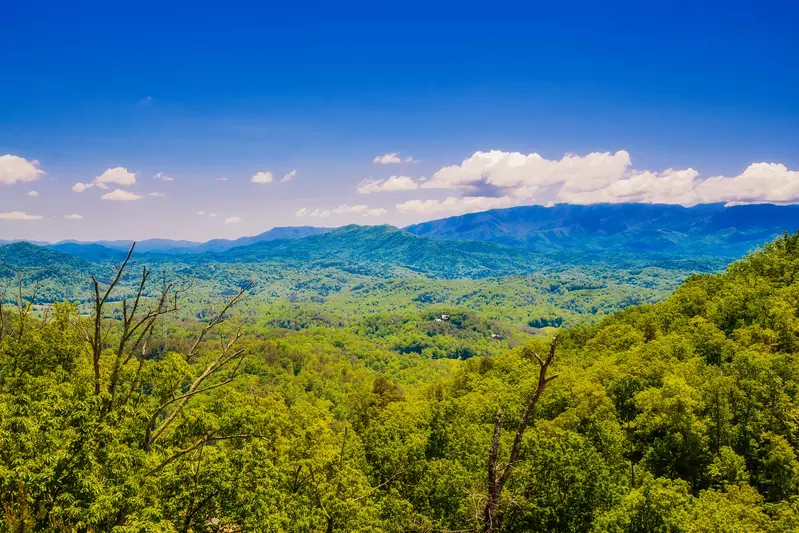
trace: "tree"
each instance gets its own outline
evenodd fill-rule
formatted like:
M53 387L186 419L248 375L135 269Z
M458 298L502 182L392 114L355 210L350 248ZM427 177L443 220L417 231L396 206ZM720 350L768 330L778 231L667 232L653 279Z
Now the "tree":
M200 450L209 443L251 438L257 435L238 431L235 423L224 427L209 427L208 423L186 426L186 411L191 401L232 382L243 362L243 350L235 347L241 335L238 330L227 337L220 335L220 348L211 356L203 341L226 320L227 313L253 285L247 282L204 326L184 354L171 354L161 361L151 359L146 348L158 318L178 310L178 290L168 283L152 297L147 296L150 270L143 267L132 297L119 300L119 315L107 312L127 271L134 244L104 290L97 278L92 278L93 293L92 312L88 317L77 316L73 305L58 305L39 322L29 317L32 304L20 296L12 329L5 311L1 308L3 337L0 346L0 396L9 399L0 404L2 464L16 466L1 470L0 497L6 521L21 533L40 523L55 531L103 531L140 521L148 499L154 494L146 488L165 467ZM174 371L164 372L169 365Z
M557 335L551 341L549 354L543 360L535 351L531 352L540 365L537 385L532 393L518 425L507 463L501 469L498 462L500 442L503 420L502 410L498 409L495 420L492 440L488 454L487 497L483 512L483 529L485 533L494 533L500 529L502 521L502 511L500 507L502 492L509 477L519 458L523 437L538 402L547 385L559 375L547 376L548 370L554 359L557 342Z

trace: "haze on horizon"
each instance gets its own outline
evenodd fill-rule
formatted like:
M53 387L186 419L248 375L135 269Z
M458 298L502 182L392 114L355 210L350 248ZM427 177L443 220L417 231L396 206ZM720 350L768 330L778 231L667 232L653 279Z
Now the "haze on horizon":
M275 226L373 224L402 225L500 206L636 202L690 205L710 203L799 203L799 36L793 27L799 8L787 2L763 2L750 6L649 6L582 2L565 7L510 4L487 10L470 5L425 4L280 7L253 4L221 13L199 11L196 5L137 5L136 9L99 5L6 6L0 72L0 239L76 240L167 238L199 241L256 234Z

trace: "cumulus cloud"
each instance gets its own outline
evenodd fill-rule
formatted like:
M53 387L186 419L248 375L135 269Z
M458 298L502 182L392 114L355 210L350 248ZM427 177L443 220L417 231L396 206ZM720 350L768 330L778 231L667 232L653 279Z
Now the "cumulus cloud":
M376 156L373 160L373 164L398 164L402 162L400 158L398 153L390 153L388 154L380 155Z
M39 197L39 193L36 190L32 190L27 193L27 195L31 197Z
M224 223L230 225L235 225L241 222L243 218L239 217L235 216L236 217L230 217L226 219L225 219Z
M413 200L402 203L396 205L397 210L403 213L428 214L460 214L498 208L509 207L519 202L511 197L449 197L444 200Z
M411 156L407 156L404 160L405 163L418 163L419 161L415 159Z
M790 203L799 202L799 172L777 163L754 163L737 176L717 176L705 178L693 168L656 171L633 168L630 154L626 151L590 153L584 156L569 154L558 160L548 160L536 153L528 154L494 150L487 152L477 152L460 164L442 168L429 179L420 184L420 188L460 190L466 197L514 198L521 202L548 205L554 203L590 204L595 203L660 203L690 206L700 203L755 203L759 202ZM420 203L411 205L411 209L422 208ZM438 205L433 201L428 208Z
M273 176L271 172L257 172L251 179L251 183L264 184L271 183L273 180Z
M344 204L335 208L327 210L302 208L294 213L299 217L305 216L323 218L327 218L334 215L356 214L365 217L376 217L386 214L387 210L383 208L370 208L365 205L356 205Z
M64 218L68 220L79 220L83 219L83 216L79 214L67 214L69 215L64 215Z
M544 188L558 185L582 191L595 190L607 185L620 178L630 165L630 154L622 150L615 153L592 153L583 157L567 153L561 160L548 160L536 153L525 155L517 152L512 153L494 150L487 152L477 152L460 164L442 168L423 184L423 188L458 189L469 192L478 191L485 187L503 189L515 196L533 197Z
M165 197L166 195L166 193L160 192L151 192L147 195L154 197Z
M16 211L9 212L0 212L0 220L19 220L26 221L37 220L41 220L43 217L39 215L31 215L24 212Z
M694 189L697 199L701 202L752 203L770 202L777 203L794 203L799 202L799 171L790 170L783 164L761 162L749 165L741 174L730 178L721 176L711 177L698 184Z
M102 174L94 179L93 184L102 189L106 189L110 185L130 186L136 184L136 177L135 173L129 172L125 167L116 167L107 170Z
M164 181L174 181L174 178L171 177L167 175L163 172L157 172L153 177L153 179Z
M113 191L105 194L100 198L104 200L121 201L133 201L141 199L142 197L141 195L120 189L116 189Z
M95 177L92 181L88 183L78 182L73 185L72 190L79 193L83 192L88 189L93 187L97 187L101 189L108 189L110 185L130 186L136 184L136 177L135 173L129 172L125 167L117 167L108 169L100 175Z
M683 170L668 169L662 172L640 171L631 171L608 185L594 189L581 189L576 186L564 186L559 192L556 198L556 202L580 204L607 203L653 203L676 204L688 206L698 204L694 190L699 173L691 168Z
M19 156L7 154L0 157L0 184L10 185L19 182L30 182L36 180L46 172L38 168L39 161L33 160L29 161Z
M373 179L367 179L362 181L357 187L358 194L368 194L376 192L391 191L414 190L418 188L418 184L410 177L406 176L391 176L390 178L377 180Z
M297 174L296 169L293 169L292 171L285 175L281 178L280 183L285 183L291 181L296 175Z

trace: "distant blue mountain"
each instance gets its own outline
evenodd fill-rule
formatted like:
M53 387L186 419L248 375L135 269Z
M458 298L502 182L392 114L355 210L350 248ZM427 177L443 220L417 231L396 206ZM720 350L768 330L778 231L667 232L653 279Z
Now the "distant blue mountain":
M243 237L235 240L217 239L209 241L191 249L190 253L220 252L237 247L246 246L261 242L267 242L276 240L297 239L328 232L333 228L325 228L306 226L299 226L295 227L277 227L252 237Z
M685 261L694 261L698 271L712 264L723 264L761 246L784 230L795 233L799 228L799 206L754 205L727 207L720 204L701 205L689 208L669 205L632 204L599 204L587 206L569 205L519 207L464 215L414 225L402 230L389 226L368 227L352 226L335 229L308 227L275 228L259 235L232 240L214 240L203 243L154 239L136 243L137 259L152 262L180 261L195 264L209 262L304 262L370 265L376 269L403 268L435 276L479 277L531 270L544 260L570 265L601 261L607 264L647 261L670 269L672 264L685 269ZM130 245L130 241L103 241L95 243L61 242L44 248L96 263L116 262L122 258ZM48 258L34 255L31 247L6 247L7 265L15 255L30 256L31 264Z
M784 230L795 233L799 228L799 206L749 205L726 207L722 204L705 204L688 208L674 205L630 204L610 204L578 205L560 204L550 207L528 206L494 210L441 219L410 226L404 229L413 234L441 240L469 240L484 241L542 252L565 251L590 251L659 252L682 256L696 255L738 257L770 240Z
M83 259L78 257L27 242L21 241L4 245L0 245L0 264L21 268L34 268L60 266L81 269L86 269L91 266Z
M292 240L287 239L266 241L230 249L221 253L195 257L197 261L213 260L224 263L251 262L275 262L327 266L357 265L360 272L387 272L395 267L442 278L471 278L517 274L534 271L553 262L528 251L482 242L468 241L448 242L417 236L389 225L375 226L350 225L320 234Z
M279 227L271 229L258 235L231 240L225 239L216 239L205 242L197 242L181 240L157 239L149 239L136 242L136 250L137 254L150 253L161 255L187 255L202 254L210 252L221 252L233 248L257 243L283 239L295 239L326 232L331 229L306 226L297 227ZM133 241L127 240L116 240L114 241L80 242L76 241L64 241L54 244L45 244L47 247L63 253L74 255L92 261L113 261L125 256Z
M123 258L126 254L126 250L119 248L113 248L99 244L90 243L64 242L57 244L44 246L45 248L66 254L82 258L82 259L94 262L113 262Z

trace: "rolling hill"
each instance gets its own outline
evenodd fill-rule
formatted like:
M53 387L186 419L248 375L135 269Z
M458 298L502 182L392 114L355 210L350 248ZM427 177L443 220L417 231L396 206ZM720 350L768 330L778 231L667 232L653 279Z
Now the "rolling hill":
M257 235L244 237L236 239L215 239L205 242L198 242L182 240L158 239L147 239L136 242L136 250L140 253L154 253L171 255L200 254L211 252L221 252L236 247L245 246L259 242L283 239L294 239L326 232L330 229L307 226L276 227ZM129 240L86 242L72 241L62 241L48 246L56 250L80 256L89 260L105 260L118 257L120 253L124 254L129 248L133 241Z
M466 240L485 241L542 252L560 251L659 252L683 257L697 255L709 256L738 257L770 240L784 230L793 232L799 229L799 206L749 205L726 207L721 204L705 204L688 208L675 205L635 204L610 204L580 205L559 204L551 207L527 206L493 210L442 219L409 226L405 230L416 235L442 240Z
M351 225L323 233L298 239L265 241L232 249L210 256L219 262L260 262L267 261L301 263L322 262L328 265L348 265L377 272L396 267L439 278L475 278L523 273L537 270L550 261L523 250L478 241L440 241L415 235L391 226L363 226Z

